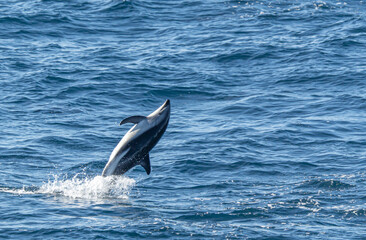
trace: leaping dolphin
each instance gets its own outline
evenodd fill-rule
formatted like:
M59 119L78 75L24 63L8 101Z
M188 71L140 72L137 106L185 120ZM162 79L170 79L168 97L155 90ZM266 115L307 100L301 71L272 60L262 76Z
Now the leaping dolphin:
M168 125L170 114L170 101L168 98L165 103L152 113L146 117L144 116L132 116L125 119L120 122L120 125L127 123L131 123L135 124L125 135L120 141L111 154L108 162L104 168L102 176L118 175L123 174L135 166L141 165L149 176L151 169L149 156L149 152L157 143L164 133Z

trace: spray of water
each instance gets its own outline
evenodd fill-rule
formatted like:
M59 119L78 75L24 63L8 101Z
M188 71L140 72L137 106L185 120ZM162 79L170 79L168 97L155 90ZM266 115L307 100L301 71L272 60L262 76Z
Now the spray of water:
M119 176L110 176L106 177L98 176L91 178L86 177L84 178L80 178L76 175L71 179L60 179L55 175L53 180L49 180L48 182L43 184L38 191L38 193L60 195L72 198L85 198L89 199L112 198L128 198L129 191L135 185L135 180L131 179L127 177Z
M85 177L81 178L77 175L70 179L66 179L58 176L59 175L53 175L53 179L50 179L38 188L23 187L22 189L6 188L0 188L0 191L5 192L22 195L25 194L43 194L58 195L76 199L76 198L89 199L95 199L116 198L127 199L131 189L135 184L135 180L124 176L112 176L104 177L100 176L90 177Z

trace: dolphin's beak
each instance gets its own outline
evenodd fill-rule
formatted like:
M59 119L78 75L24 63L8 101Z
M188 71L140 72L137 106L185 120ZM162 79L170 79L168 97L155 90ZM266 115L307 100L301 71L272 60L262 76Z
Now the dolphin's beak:
M169 108L170 111L170 101L168 98L161 107L161 110L166 110L164 109Z
M162 105L152 113L147 117L149 118L155 118L159 116L160 116L164 115L162 116L169 117L170 115L170 101L169 99L165 101L163 105Z
M166 113L166 114L169 118L170 114L170 101L168 98L162 106L161 110L161 114Z

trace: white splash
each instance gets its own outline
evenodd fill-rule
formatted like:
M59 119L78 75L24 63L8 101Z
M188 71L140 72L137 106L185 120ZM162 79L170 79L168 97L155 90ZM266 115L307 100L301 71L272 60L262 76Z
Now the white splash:
M71 179L60 179L58 175L53 175L53 180L49 180L39 187L28 187L24 186L20 189L12 188L0 188L0 192L23 195L26 194L48 194L68 197L74 199L80 198L81 199L90 199L94 200L101 199L108 199L112 198L127 199L131 189L135 184L136 180L122 176L110 176L106 177L98 176L91 178L85 177L80 179L77 174Z
M71 179L59 180L58 176L54 176L54 179L49 181L41 186L37 192L38 193L57 195L61 195L75 199L76 198L92 199L111 198L120 198L127 199L130 190L135 184L135 180L127 177L121 176L109 176L107 177L97 176L93 178L88 178L88 177L80 179L76 175Z

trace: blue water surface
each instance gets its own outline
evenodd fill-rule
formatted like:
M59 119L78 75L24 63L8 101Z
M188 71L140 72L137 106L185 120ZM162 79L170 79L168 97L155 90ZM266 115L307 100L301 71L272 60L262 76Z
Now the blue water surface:
M276 0L272 1L178 0L163 1L149 0L75 0L67 1L45 0L2 0L0 7L0 239L318 239L366 239L366 2L360 1ZM172 102L171 119L166 133L150 154L152 172L148 177L140 165L123 176L102 178L101 173L114 147L132 125L118 125L123 118L133 115L148 115L168 99Z

